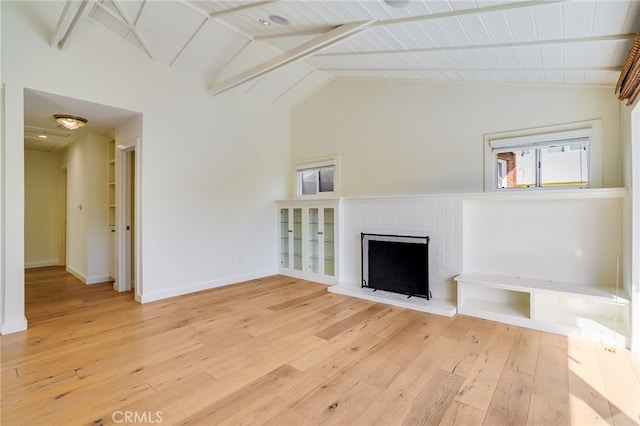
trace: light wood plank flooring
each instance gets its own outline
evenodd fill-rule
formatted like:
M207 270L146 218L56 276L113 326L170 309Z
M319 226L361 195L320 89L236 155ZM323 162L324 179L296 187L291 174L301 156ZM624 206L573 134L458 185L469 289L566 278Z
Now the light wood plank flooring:
M107 284L85 286L61 268L40 268L27 271L26 299L29 331L2 336L2 425L96 425L121 424L236 425L519 425L630 425L639 423L640 402L639 398L638 357L623 349L611 351L601 345L460 315L450 319L328 293L323 285L276 276L143 305L137 304L130 293L118 294Z

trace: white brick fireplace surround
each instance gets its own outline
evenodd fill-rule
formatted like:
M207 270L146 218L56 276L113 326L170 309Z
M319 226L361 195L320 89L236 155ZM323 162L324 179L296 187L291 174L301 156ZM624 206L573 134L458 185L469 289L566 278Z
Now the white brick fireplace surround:
M369 299L418 310L451 316L455 314L455 301L456 287L453 278L462 271L462 207L463 199L453 196L416 196L412 197L360 198L345 198L342 205L341 234L342 256L339 285L332 287L330 291ZM360 233L370 233L404 235L429 236L429 284L433 299L429 301L414 297L410 298L385 292L374 292L370 289L362 289L360 284L361 266Z
M529 192L515 191L493 193L371 197L349 197L342 200L340 212L340 257L339 283L328 291L452 317L457 311L457 285L454 278L463 272L527 278L549 281L568 282L595 288L616 288L621 297L629 298L620 277L622 242L622 202L627 192L623 189L558 190ZM429 236L429 286L434 299L430 300L361 288L360 233ZM579 313L592 308L591 301L569 302L567 306ZM615 317L617 330L624 330L629 314L622 307L621 315ZM532 316L534 309L530 306L518 306L518 310ZM486 300L488 304L506 302L499 300ZM560 309L564 299L559 296ZM511 296L505 296L507 305ZM503 319L489 315L490 319Z

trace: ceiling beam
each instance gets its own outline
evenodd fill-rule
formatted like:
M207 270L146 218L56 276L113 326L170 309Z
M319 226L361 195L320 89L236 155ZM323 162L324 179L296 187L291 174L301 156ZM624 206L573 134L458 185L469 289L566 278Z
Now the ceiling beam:
M279 1L280 0L269 0L259 1L249 4L216 12L209 13L197 6L186 0L178 0L182 5L202 15L205 19L183 46L177 55L175 56L170 65L173 65L183 54L200 33L208 21L212 20L248 40L248 42L255 40L250 34L247 34L228 24L219 18L220 16L253 8L265 6L265 5Z
M72 1L67 1L50 40L51 47L57 47L69 28L73 19L76 15L77 10L80 3Z
M425 15L413 16L401 18L379 21L373 24L371 28L405 23L418 22L471 15L511 10L515 9L535 7L558 3L563 3L570 0L556 0L540 1L536 0L534 1L525 1L503 4L495 6L468 9Z
M134 26L137 26L139 22L139 20L142 15L144 9L147 3L147 0L143 0L133 21Z
M619 67L588 67L566 68L317 68L317 71L334 72L340 72L344 71L351 72L469 72L483 71L496 72L515 72L519 71L524 72L589 72L593 71L618 72L622 69Z
M154 59L150 52L143 38L137 29L135 24L124 10L120 5L118 0L112 0L112 4L114 5L118 12L124 20L126 24L129 28L134 34L140 43L143 49L149 57L150 59ZM109 9L103 6L103 10L109 10ZM144 4L141 6L144 7Z
M461 51L481 49L506 48L554 45L592 42L611 41L621 41L634 38L635 34L620 34L616 35L562 39L556 39L533 41L470 45L442 47L428 48L419 48L400 50L395 49L368 51L325 53L316 55L320 57L358 56L367 55L404 54L437 52L446 51Z
M64 49L70 42L77 33L82 23L90 13L96 3L96 0L84 0L80 2L68 1L66 4L60 19L50 41L52 47L57 47L60 49Z
M175 62L179 59L186 50L188 47L192 42L199 34L210 20L209 18L205 18L201 23L194 33L193 33L173 59L170 64L170 66L173 66Z
M225 70L235 59L237 57L253 42L251 40L247 40L232 56L228 58L226 62L218 69L217 74L219 74Z
M258 41L279 38L298 36L311 35L316 35L324 33L336 28L338 26L332 26L328 27L318 28L290 32L257 36L254 37L254 40Z
M265 0L263 1L259 1L232 8L231 8L209 13L209 18L216 18L224 15L231 14L249 9L258 7L262 7L272 3L278 2L280 0Z
M298 46L248 70L213 85L208 90L209 95L216 95L283 66L300 60L310 56L328 47L336 44L360 32L375 21L366 21L364 22L358 22L342 25L326 33Z

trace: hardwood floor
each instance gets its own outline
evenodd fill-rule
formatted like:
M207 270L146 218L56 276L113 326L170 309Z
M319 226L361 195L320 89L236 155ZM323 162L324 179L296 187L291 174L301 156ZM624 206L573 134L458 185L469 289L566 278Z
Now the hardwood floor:
M601 345L460 315L451 319L327 293L325 286L281 276L276 276L143 305L136 303L131 294L117 294L109 284L86 286L60 268L28 269L26 287L28 331L2 336L2 425L92 425L125 424L236 425L413 425L626 425L639 423L639 358L623 348L611 352Z

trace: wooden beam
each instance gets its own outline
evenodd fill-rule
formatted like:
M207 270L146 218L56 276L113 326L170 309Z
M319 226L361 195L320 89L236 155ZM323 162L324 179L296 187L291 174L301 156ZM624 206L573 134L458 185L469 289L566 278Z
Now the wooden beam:
M278 38L297 36L311 35L315 35L324 33L333 29L337 28L337 26L327 27L321 28L311 29L289 32L276 34L272 34L259 36L255 36L254 39L256 41Z
M559 0L539 1L535 1L526 1L503 4L495 6L467 9L441 13L406 17L402 18L379 21L372 25L371 28L390 25L414 22L418 22L471 15L476 15L486 13L523 8L529 8L557 3L562 3L570 0Z
M204 20L185 44L180 51L174 58L171 62L170 65L174 64L198 35L202 30L206 24L210 20L215 20L218 22L222 22L217 19L221 16L253 8L265 6L265 5L279 1L280 0L266 0L264 1L256 2L237 7L224 10L216 12L212 12L207 15L205 20ZM246 37L248 35L243 34L241 34ZM250 41L252 37L248 37Z
M366 21L364 22L358 22L342 25L295 48L279 55L274 58L237 75L215 84L207 91L211 95L216 95L239 85L254 78L258 77L283 66L310 56L325 48L336 44L358 33L375 21Z
M367 55L402 54L408 54L450 51L464 51L482 49L509 48L519 47L542 46L605 41L621 41L634 38L634 34L618 34L613 35L590 37L562 39L558 39L518 42L513 42L492 44L472 45L455 46L428 48L419 48L400 50L396 49L367 51L327 53L317 54L318 57L360 56Z
M345 71L362 72L470 72L484 71L493 72L590 72L595 71L614 72L618 72L622 69L619 67L587 67L565 68L533 68L529 67L525 68L317 68L316 71L335 72Z
M231 14L253 8L266 6L267 5L276 2L280 0L266 0L247 4L233 8L226 9L219 11L215 12L211 12L209 15L210 18L216 18L224 15Z
M112 4L114 5L118 12L125 21L130 30L132 31L140 43L143 49L150 59L154 59L147 47L145 42L143 38L137 29L134 22L130 18L124 10L119 4L118 0L112 0ZM104 8L104 10L108 10L108 8Z
M59 44L59 49L64 49L68 45L79 29L81 23L84 21L91 11L96 3L96 0L83 0L83 1L78 10L66 33L62 39Z
M51 47L57 47L64 36L67 32L75 16L78 9L80 3L76 1L67 1L50 40Z
M225 63L221 66L217 72L219 74L224 71L226 67L230 65L235 59L237 57L253 42L251 40L247 40Z
M170 64L170 66L173 66L175 62L179 59L186 50L188 47L197 36L203 29L207 23L210 19L209 18L205 18L200 25L191 36L183 46L181 49L173 59Z

